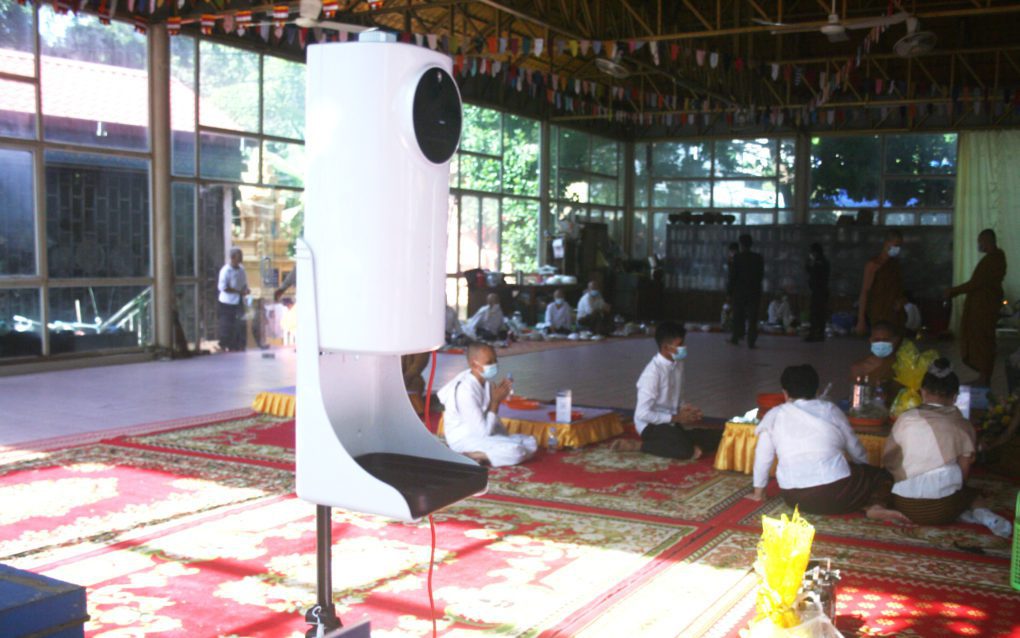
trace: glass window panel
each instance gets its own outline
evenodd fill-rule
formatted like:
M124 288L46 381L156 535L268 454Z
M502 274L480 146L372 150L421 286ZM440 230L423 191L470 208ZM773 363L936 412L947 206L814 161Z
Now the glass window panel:
M44 136L51 141L136 150L148 150L149 96L147 65L147 37L134 31L131 25L115 21L108 25L99 24L98 19L85 13L58 15L48 5L39 7L40 25L42 106Z
M885 205L889 207L936 207L941 208L953 206L955 180L943 178L918 178L916 179L888 179L885 183Z
M957 134L948 133L946 134L910 134L885 136L885 172L891 174L923 175L928 174L956 174Z
M777 200L775 189L775 182L771 180L719 180L714 182L714 205L718 207L757 208L772 208L776 206Z
M459 188L459 154L454 154L450 161L450 175L449 186L452 188Z
M479 236L479 198L472 196L464 196L461 200L460 235L460 272L478 268L480 262L479 255L480 251Z
M648 255L647 240L647 212L635 212L633 216L632 227L631 256L637 259L643 259Z
M197 286L193 284L180 284L175 286L176 302L176 310L179 322L183 330L190 349L194 349L197 344L198 336L198 316L196 302Z
M194 38L183 36L170 37L170 53L171 57L170 74L172 165L172 174L191 177L195 174L196 132L196 104L195 100L196 74L195 60L196 54L196 42Z
M305 172L305 148L303 144L269 141L264 143L262 157L263 162L262 177L262 183L275 185L299 187L303 186L303 179Z
M911 212L886 212L884 216L884 221L885 225L906 226L912 226L916 224L916 214Z
M460 172L461 188L465 189L496 193L500 192L501 176L501 163L498 159L494 159L472 155L462 154L460 158Z
M590 183L590 201L594 203L614 205L618 204L618 198L617 187L618 183L616 179L609 179L593 177Z
M495 198L482 198L481 255L480 267L489 270L499 270L499 247L500 223L499 200Z
M662 212L658 212L653 215L652 249L652 253L658 256L665 256L666 252L667 237L668 213Z
M47 262L50 276L55 278L148 276L150 272L149 166L147 161L113 156L47 151L44 156L45 174Z
M501 241L501 260L503 272L510 273L520 270L527 272L533 272L537 269L539 205L538 201L513 198L504 198L503 203Z
M696 143L664 142L652 144L652 174L657 177L709 177L711 172L710 142Z
M777 160L777 141L767 139L741 140L717 141L715 149L715 175L723 177L767 177L775 175Z
M779 210L778 213L778 224L793 224L795 219L793 211L789 210Z
M457 195L450 195L447 223L447 248L446 271L449 275L458 273L459 211Z
M150 286L83 286L67 288L51 288L49 292L49 323L51 354L122 348L135 348L152 344L151 313L152 298Z
M172 215L171 219L172 241L172 250L175 275L185 277L195 276L195 222L196 190L194 184L177 182L172 184Z
M810 205L820 207L877 208L881 175L881 163L875 160L880 156L881 148L879 136L816 137L812 139Z
M42 352L41 308L39 290L34 288L25 289L0 289L0 358L27 356L40 356Z
M35 245L35 187L33 153L28 151L0 148L0 275L30 275L36 273Z
M13 0L0 0L0 67L0 71L16 75L35 76L34 47L35 33L32 4L20 5Z
M565 200L578 203L587 203L589 200L589 185L588 178L581 174L572 171L564 170L559 171L559 189L556 195L555 199Z
M457 306L458 294L458 283L464 280L460 277L446 277L445 298L446 304L458 311L458 317L460 318L462 314Z
M201 39L199 46L200 97L199 118L201 125L247 132L259 132L259 55L254 52Z
M36 135L36 93L35 86L30 83L0 79L0 136L5 136L26 139L34 139ZM4 53L0 49L0 61Z
M822 224L820 225L836 224L839 219L844 216L856 219L857 211L835 210L811 210L807 219L809 224Z
M585 171L590 171L589 142L591 135L565 128L559 128L558 133L559 140L558 149L558 164L560 168L567 168Z
M606 139L596 136L592 136L591 165L592 172L607 175L616 176L619 171L619 162L618 158L619 148L619 143L615 141Z
M623 215L622 211L605 211L605 220L608 225L610 239L620 248L623 238Z
M296 139L304 139L305 117L305 65L266 54L263 58L263 132L268 135Z
M947 212L928 212L920 214L920 224L923 226L952 226L952 214Z
M658 206L697 208L710 206L711 182L707 181L669 181L667 182L655 182L653 188L653 205Z
M744 225L770 225L775 223L775 218L773 212L746 212L744 215Z
M497 156L502 154L501 141L501 113L495 110L464 104L463 109L463 124L460 147L463 150Z
M641 208L649 206L648 197L648 160L649 144L635 144L634 151L634 199L633 206Z
M258 182L259 154L258 139L238 136L210 133L200 133L200 149L201 177L253 183Z
M795 186L795 163L796 145L794 139L780 139L779 144L779 163L777 175L777 202L779 207L794 206L795 202L794 196Z
M539 121L512 115L504 115L504 129L503 184L505 192L522 195L539 196L539 167L541 151L541 126Z

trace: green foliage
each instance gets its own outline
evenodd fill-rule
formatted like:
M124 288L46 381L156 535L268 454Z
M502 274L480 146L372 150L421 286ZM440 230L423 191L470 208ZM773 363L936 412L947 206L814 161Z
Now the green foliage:
M39 7L39 29L42 54L76 60L142 70L147 69L147 36L135 32L132 26L116 20L109 25L101 25L97 18L83 13L76 15L72 14L58 15L47 4Z

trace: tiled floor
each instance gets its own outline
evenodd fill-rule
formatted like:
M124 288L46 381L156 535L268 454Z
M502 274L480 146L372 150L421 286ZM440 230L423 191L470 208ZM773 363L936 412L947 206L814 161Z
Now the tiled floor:
M0 378L0 445L207 414L249 405L257 392L295 384L296 359L292 350L278 350L271 359L256 351L208 356L191 359L71 370ZM813 345L792 337L762 337L755 351L726 344L724 334L692 333L688 340L686 396L711 416L728 416L754 408L756 393L779 390L778 378L785 365L810 362L819 370L823 386L832 381L835 396L845 397L849 391L848 364L866 353L867 343L859 339L839 339ZM514 374L517 395L547 399L563 388L571 388L575 404L633 407L637 376L655 351L653 341L632 339L505 357L501 362L501 372ZM435 382L436 390L464 366L461 356L443 355L439 360ZM1004 386L1001 363L994 386ZM962 378L974 376L964 368Z

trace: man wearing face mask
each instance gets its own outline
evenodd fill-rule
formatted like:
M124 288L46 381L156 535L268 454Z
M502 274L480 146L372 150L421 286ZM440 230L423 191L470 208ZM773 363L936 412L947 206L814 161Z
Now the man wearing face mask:
M572 312L569 304L565 301L565 297L562 290L557 290L554 294L553 302L546 306L545 321L548 331L552 333L565 334L572 332Z
M684 360L687 354L685 343L686 332L682 325L667 320L657 327L655 337L658 352L646 366L637 383L637 402L634 417L635 427L641 438L641 451L656 456L683 460L700 458L702 454L715 452L721 437L721 431L695 428L687 429L680 425L698 422L702 419L702 411L697 407L682 401L684 368Z
M892 229L887 233L881 254L869 260L865 266L861 291L858 302L858 319L856 330L858 334L866 334L869 322L872 327L879 322L888 322L898 329L905 324L903 279L899 257L901 253L903 240L902 234L898 230Z
M901 342L901 337L897 328L889 322L878 322L873 324L871 334L869 338L870 354L864 358L851 365L851 379L867 377L871 386L882 387L885 392L887 405L895 398L895 392L898 388L898 384L894 380L893 365L896 359L895 354Z
M444 407L443 425L445 438L451 449L464 454L477 461L497 467L518 464L532 457L537 449L537 442L531 435L509 435L498 417L499 405L511 394L512 382L506 378L497 383L498 365L496 352L490 345L474 342L467 347L466 354L469 368L458 375L436 394Z
M589 282L587 290L581 298L577 308L577 320L580 325L596 334L607 336L613 331L613 323L610 306L601 295L598 283L593 280Z
M491 293L487 295L487 304L478 310L474 316L469 319L465 328L466 333L476 339L487 341L502 341L507 339L509 332L501 306L498 294Z
M960 350L963 363L979 372L978 385L988 386L994 369L996 340L995 331L1004 294L1002 283L1006 273L1007 266L1004 252L997 247L996 236L992 229L985 229L978 235L978 251L984 255L975 268L969 281L946 291L946 298L950 299L961 294L966 294L961 324Z

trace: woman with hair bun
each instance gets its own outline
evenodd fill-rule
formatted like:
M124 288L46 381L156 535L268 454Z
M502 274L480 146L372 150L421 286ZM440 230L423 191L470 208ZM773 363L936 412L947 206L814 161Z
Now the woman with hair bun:
M931 364L923 380L921 389L922 405L901 414L895 423L885 445L882 464L896 479L892 489L892 506L918 524L931 525L951 523L961 518L968 522L980 522L997 534L1008 536L1013 528L1009 523L985 508L970 509L977 493L964 485L977 450L975 430L955 406L960 383L948 360L942 357Z

